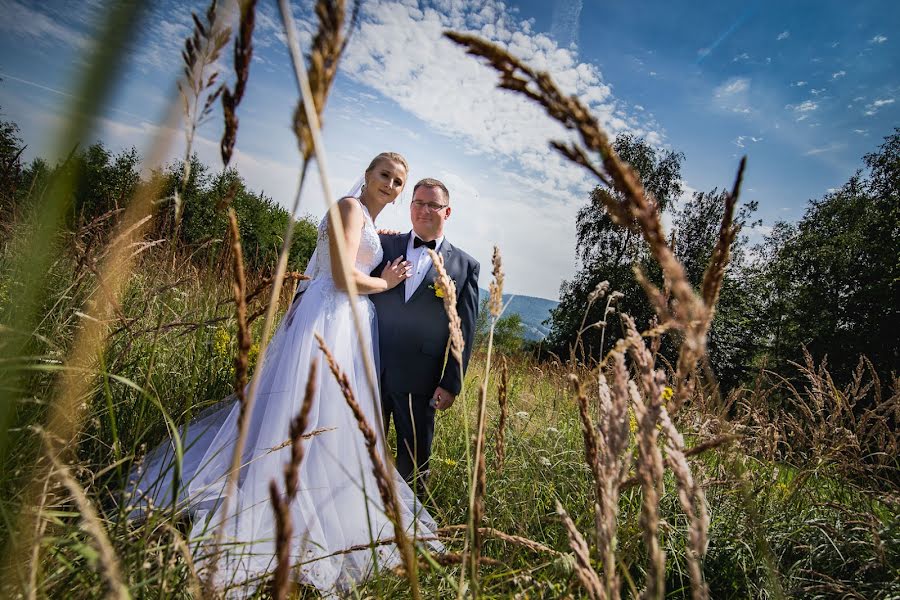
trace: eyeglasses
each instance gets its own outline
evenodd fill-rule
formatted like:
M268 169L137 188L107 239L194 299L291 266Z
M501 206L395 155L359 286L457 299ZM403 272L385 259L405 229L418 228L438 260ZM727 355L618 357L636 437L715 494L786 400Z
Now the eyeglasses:
M423 202L419 200L414 200L410 203L418 208L426 208L432 212L437 212L442 209L448 206L448 204L441 204L433 202Z

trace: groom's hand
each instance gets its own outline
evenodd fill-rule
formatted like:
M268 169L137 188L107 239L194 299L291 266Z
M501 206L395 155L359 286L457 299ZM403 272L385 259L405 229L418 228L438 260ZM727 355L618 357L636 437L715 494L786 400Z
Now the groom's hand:
M456 395L452 394L442 387L437 387L433 395L433 399L435 400L435 408L438 410L446 410L450 408L455 401Z

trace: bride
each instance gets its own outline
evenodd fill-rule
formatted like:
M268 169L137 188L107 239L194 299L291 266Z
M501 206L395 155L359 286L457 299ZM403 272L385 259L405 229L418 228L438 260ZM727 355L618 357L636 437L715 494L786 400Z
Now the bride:
M300 410L311 362L322 356L313 334L321 335L346 374L369 423L378 431L376 411L381 407L367 380L365 362L376 360L377 336L374 308L367 295L389 290L410 276L410 265L399 258L386 266L380 278L367 275L382 261L383 252L373 221L385 206L395 200L406 182L409 167L402 155L384 152L371 161L358 197L344 197L338 202L344 229L336 233L326 214L319 226L317 245L308 270L313 279L283 319L255 376L260 378L235 493L226 514L222 514L225 481L237 437L239 406L236 400L209 410L182 431L183 453L180 478L176 474L173 443L165 443L150 453L133 473L129 488L133 516L142 516L154 508L166 507L187 510L192 518L193 556L201 565L213 555L213 534L224 520L225 531L214 584L222 588L236 587L243 594L249 594L275 567L275 518L269 498L269 483L274 478L281 486L283 467L290 457L289 422ZM347 590L370 575L375 565L388 568L400 563L396 546L384 544L351 551L347 549L395 536L380 497L363 438L336 382L327 368L319 368L307 431L326 430L305 441L305 456L299 471L299 490L290 510L295 535L291 543L292 577L327 593ZM393 473L404 526L421 537L432 537L437 527L401 477ZM336 235L342 235L348 256L356 256L352 274L360 295L355 304L364 324L362 339L358 339L343 275L335 254ZM379 451L384 453L384 442L379 431ZM431 549L440 550L440 544L432 541Z

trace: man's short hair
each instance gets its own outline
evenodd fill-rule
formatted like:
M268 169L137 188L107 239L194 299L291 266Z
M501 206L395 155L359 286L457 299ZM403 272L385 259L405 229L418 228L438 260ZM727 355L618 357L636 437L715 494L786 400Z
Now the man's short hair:
M436 179L432 178L424 178L416 183L413 189L413 197L415 194L416 190L420 187L438 188L442 190L444 194L448 204L449 204L450 200L450 195L448 190L446 186L440 181Z

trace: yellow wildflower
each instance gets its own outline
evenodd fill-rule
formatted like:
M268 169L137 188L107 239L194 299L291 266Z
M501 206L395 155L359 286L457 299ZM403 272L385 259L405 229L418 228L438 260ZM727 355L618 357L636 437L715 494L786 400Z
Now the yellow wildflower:
M214 333L213 338L213 349L216 356L223 357L230 354L229 349L231 340L231 336L226 328L217 328Z
M663 400L667 402L672 398L674 394L674 389L669 386L665 386L662 395Z

